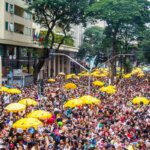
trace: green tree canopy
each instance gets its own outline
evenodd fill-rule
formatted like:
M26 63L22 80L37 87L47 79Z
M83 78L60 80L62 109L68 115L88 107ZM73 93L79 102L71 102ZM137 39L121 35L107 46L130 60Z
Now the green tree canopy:
M84 36L83 43L80 48L78 53L78 57L81 58L85 58L87 56L95 56L99 51L103 51L102 46L103 39L105 38L105 35L103 34L104 30L103 28L96 26L92 26L94 27L87 28L84 33Z
M35 66L34 77L35 82L37 79L38 74L40 71L44 63L46 58L49 57L49 53L51 49L59 50L59 49L62 43L63 44L68 32L73 24L77 25L78 24L83 23L83 25L86 21L85 10L87 9L88 5L88 1L86 0L40 0L35 0L29 8L29 11L34 12L35 18L35 22L41 25L41 27L45 28L47 30L45 35L43 44L44 46L44 51L43 55L39 60L38 64ZM57 47L54 47L57 36L55 36L54 31L55 27L60 27L62 30L64 36L62 37L60 42L59 42ZM48 39L51 37L51 40Z
M112 50L112 54L111 57L114 57L118 52L118 44L123 43L124 43L125 48L134 38L137 39L135 36L136 36L135 31L138 30L144 30L146 26L145 26L149 21L149 10L150 2L147 0L101 0L92 4L90 8L88 9L87 14L89 17L93 19L93 18L102 20L106 22L107 24L105 31L106 37L111 43ZM115 58L112 62L112 73L114 76L116 72L116 68L115 66L116 62Z

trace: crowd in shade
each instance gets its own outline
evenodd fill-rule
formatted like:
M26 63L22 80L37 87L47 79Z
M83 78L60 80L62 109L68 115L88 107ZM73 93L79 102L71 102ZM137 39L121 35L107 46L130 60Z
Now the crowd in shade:
M89 94L88 91L88 74L78 77L67 77L63 74L60 74L53 79L50 79L49 82L44 81L44 89L43 96L38 96L38 86L34 85L20 89L21 92L16 94L4 91L1 91L0 98L1 113L0 116L0 149L3 150L150 150L150 117L149 96L150 88L149 75L144 75L140 76L134 75L120 79L116 78L112 84L115 88L112 93L101 91L102 86L108 86L108 76L97 76L98 72L96 76L91 78L91 89ZM12 103L16 103L25 98L35 100L35 103L28 104L30 102L23 103L20 105L25 105L25 108L18 109L17 103L12 112L7 106ZM89 95L99 100L99 103L82 103L80 97ZM66 108L65 105L68 101L75 99L80 102L78 105L69 104ZM19 124L17 121L23 118L27 119L31 116L30 121L23 122ZM72 83L76 85L71 87L65 87L65 83ZM104 84L94 84L92 83L97 80L103 82ZM139 101L133 103L133 99L139 97ZM42 111L31 114L36 110ZM145 100L140 102L140 98ZM44 112L49 114L44 116ZM86 102L91 100L87 98ZM98 74L101 74L100 70Z

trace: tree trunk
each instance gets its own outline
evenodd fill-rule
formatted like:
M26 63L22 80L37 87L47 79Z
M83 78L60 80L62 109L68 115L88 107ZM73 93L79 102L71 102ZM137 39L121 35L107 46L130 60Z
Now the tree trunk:
M116 57L115 57L117 53L116 42L116 33L113 33L113 38L112 51L112 57L114 57L114 59L112 59L111 66L111 74L112 72L111 79L112 83L116 74Z
M45 59L49 57L49 47L48 49L49 41L49 37L51 32L52 34L52 30L53 29L49 28L45 37L44 47L43 52L44 52L42 57L38 59L40 60L38 62L35 66L34 64L34 74L33 72L34 76L34 83L36 84L38 78L38 74L39 74L41 69L43 66L45 62ZM53 39L51 44L51 48L52 48L54 43L54 39Z
M39 74L41 69L43 66L45 62L45 59L40 59L38 63L34 66L34 74L33 72L34 76L34 83L36 84L37 83L38 75Z

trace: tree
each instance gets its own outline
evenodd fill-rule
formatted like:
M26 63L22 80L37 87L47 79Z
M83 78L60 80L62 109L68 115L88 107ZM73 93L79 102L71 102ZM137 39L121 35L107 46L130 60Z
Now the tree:
M140 63L141 61L141 60L146 63L150 63L150 29L145 30L142 34L141 37L139 44L139 51L137 51L138 57L139 58L137 58Z
M94 56L98 54L98 52L103 51L102 46L103 39L105 38L105 35L103 34L104 30L103 28L96 26L92 26L94 27L87 28L84 33L84 36L83 43L80 47L79 51L77 55L80 59L86 58L88 56Z
M43 44L44 48L43 55L39 60L37 64L35 65L34 70L34 80L36 83L38 75L43 65L44 65L45 59L49 57L49 52L54 49L57 51L58 51L61 45L62 44L63 44L65 39L67 35L67 33L70 29L72 24L74 24L85 23L86 21L85 11L88 5L88 4L87 0L62 0L35 0L37 1L33 1L32 5L29 7L29 11L34 12L35 18L35 22L41 25L41 27L45 28L47 30L46 35L45 35ZM55 43L55 39L54 30L55 27L60 27L62 30L64 36L63 37L60 42L61 43L58 43L56 47Z
M123 37L127 36L127 31L128 33L129 29L143 28L145 27L145 23L149 22L149 7L150 2L147 0L101 0L97 2L91 5L92 6L88 9L87 14L88 16L93 18L102 20L106 21L107 25L105 32L108 39L111 39L112 55L113 58L118 52L118 41L120 37L121 34L125 36ZM116 73L116 61L114 58L112 61L112 79L113 79ZM126 31L127 27L129 27L128 30L127 29ZM126 39L125 43L126 42L128 41ZM127 43L126 43L126 45L127 47Z

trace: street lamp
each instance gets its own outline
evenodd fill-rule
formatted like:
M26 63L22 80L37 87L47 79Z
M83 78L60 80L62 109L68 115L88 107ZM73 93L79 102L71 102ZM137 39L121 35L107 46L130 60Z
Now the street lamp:
M86 68L74 59L68 55L63 53L51 53L48 55L60 56L64 56L68 58L79 66L83 69L87 71L89 73L88 84L88 94L90 94L90 93L91 88L90 90L91 83L90 85L91 76L91 72L95 61L96 57L95 58L90 68L91 69L88 69Z

